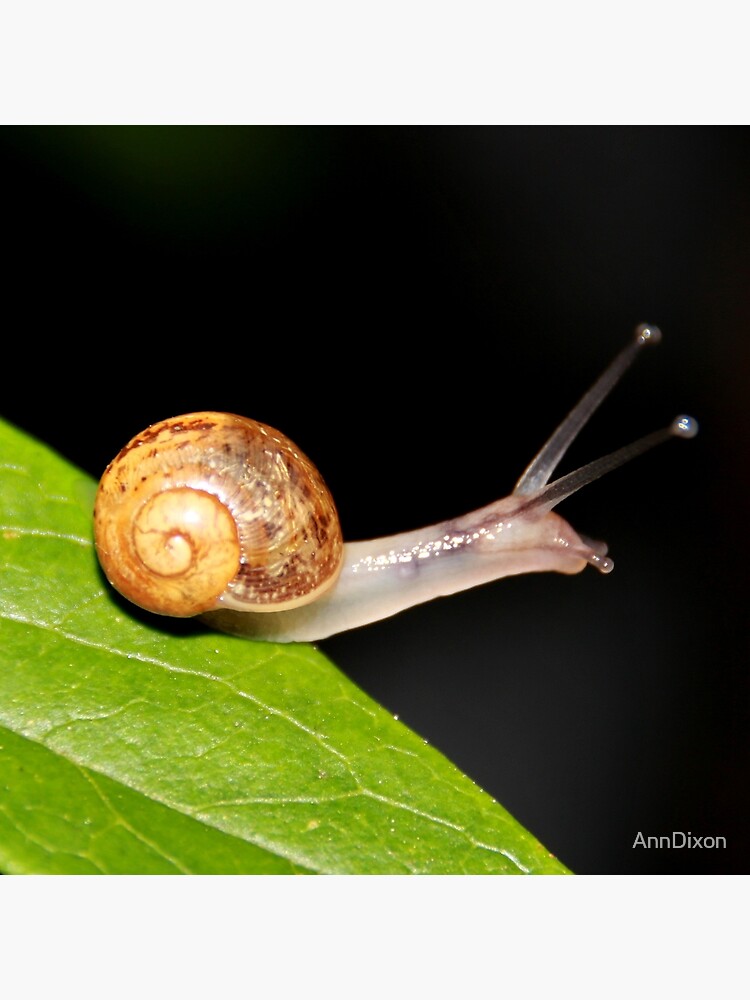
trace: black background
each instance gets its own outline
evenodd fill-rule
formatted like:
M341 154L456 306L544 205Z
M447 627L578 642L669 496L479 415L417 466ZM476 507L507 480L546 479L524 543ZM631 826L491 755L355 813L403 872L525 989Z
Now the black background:
M401 531L467 511L506 493L546 436L642 320L660 324L665 342L642 358L571 449L565 472L686 412L698 417L702 433L691 443L673 442L566 501L559 510L580 532L607 540L617 568L611 576L529 576L499 582L320 644L344 672L490 792L569 866L581 873L734 873L747 871L748 679L745 570L747 560L748 348L750 241L750 143L746 128L580 127L302 128L7 128L1 131L5 316L2 415L26 428L97 477L123 443L151 421L198 408L241 412L281 428L316 461L336 496L346 537L356 539ZM665 835L674 830L727 837L727 850L633 850L635 835Z

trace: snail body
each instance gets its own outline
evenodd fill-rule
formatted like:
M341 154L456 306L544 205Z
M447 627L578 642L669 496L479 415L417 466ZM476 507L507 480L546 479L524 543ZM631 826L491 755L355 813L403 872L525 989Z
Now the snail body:
M554 571L574 575L590 564L606 573L614 567L604 544L585 541L552 508L572 492L670 436L692 437L698 428L691 418L679 417L669 426L549 484L550 477L572 440L644 344L659 341L659 329L644 325L567 417L524 472L511 495L464 516L418 530L364 542L344 543L333 499L316 467L286 436L264 424L238 415L204 411L157 422L131 440L108 466L99 485L94 513L96 550L107 579L125 596L150 612L179 617L201 616L211 627L250 638L278 641L313 641L393 615L413 605L503 577L528 572Z

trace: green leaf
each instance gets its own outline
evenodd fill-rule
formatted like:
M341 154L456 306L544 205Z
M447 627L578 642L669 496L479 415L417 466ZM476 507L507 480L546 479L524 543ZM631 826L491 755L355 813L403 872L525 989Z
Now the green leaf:
M209 632L196 623L164 620L142 614L115 596L100 574L91 538L92 481L42 445L0 421L0 868L11 873L562 873L567 870L510 815L433 748L383 710L312 646L253 643Z

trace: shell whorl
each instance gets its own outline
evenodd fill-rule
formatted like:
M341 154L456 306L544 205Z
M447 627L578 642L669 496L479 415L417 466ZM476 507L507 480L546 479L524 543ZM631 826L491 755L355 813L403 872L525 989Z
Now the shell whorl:
M139 606L161 614L184 617L223 607L260 612L292 608L313 601L334 584L343 560L343 541L334 502L317 469L287 437L264 424L232 414L200 412L163 420L132 439L109 465L100 482L94 514L97 552L105 574L116 589Z

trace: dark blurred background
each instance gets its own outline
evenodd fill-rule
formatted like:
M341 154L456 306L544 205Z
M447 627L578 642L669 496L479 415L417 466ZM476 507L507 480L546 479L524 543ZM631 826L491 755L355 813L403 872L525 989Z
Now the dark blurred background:
M317 462L335 495L348 539L401 531L467 511L508 492L538 446L642 320L660 324L665 342L642 358L571 449L564 472L688 412L699 418L702 433L691 443L672 442L567 500L559 510L580 532L607 540L617 568L611 576L531 576L505 580L320 644L355 682L448 756L578 873L746 873L750 753L746 606L750 264L750 137L747 129L710 127L33 128L2 129L5 356L0 414L33 432L96 477L128 438L154 420L197 408L241 412L281 428ZM727 850L648 851L632 847L635 837L674 832L727 837Z

